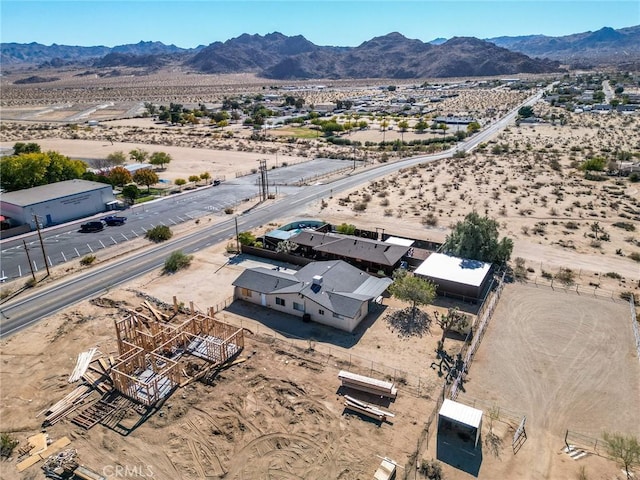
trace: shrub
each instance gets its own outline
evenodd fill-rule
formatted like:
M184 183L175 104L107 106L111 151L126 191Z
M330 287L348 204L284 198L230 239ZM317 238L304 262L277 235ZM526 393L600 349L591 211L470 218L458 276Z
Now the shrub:
M367 203L363 202L360 202L353 205L353 210L357 212L360 212L366 210L367 206Z
M631 252L633 253L629 254L629 258L637 262L640 262L640 252Z
M576 222L570 221L569 221L565 223L565 227L568 229L572 230L576 230L580 227L579 226Z
M423 225L434 227L437 226L438 222L438 218L432 213L428 213L425 217L422 218L422 221Z
M9 458L12 454L13 451L18 444L19 443L11 434L7 433L2 433L0 436L0 457L5 458Z
M640 175L638 172L634 172L629 175L629 180L634 183L639 182L640 180Z
M174 273L181 269L187 268L190 264L194 256L185 254L181 251L175 251L166 259L163 270L164 273Z
M567 268L560 268L559 272L555 275L555 278L562 283L566 285L571 285L574 283L574 279L575 275L573 271L571 269Z
M616 272L608 272L603 276L610 278L617 279L621 279L622 277L621 275Z
M228 214L232 214L234 213L234 209L230 207L228 207L224 209L224 213L230 215Z
M636 229L635 225L629 222L616 222L612 224L615 227L623 229L623 230L631 232L631 231L635 231Z
M341 224L336 227L336 232L343 234L349 235L353 235L355 233L356 227L355 225L344 223Z
M552 279L553 277L553 275L549 272L542 270L541 273L542 277L546 279Z
M83 266L88 266L94 263L96 259L96 256L94 255L87 255L80 260L80 264Z
M171 230L168 226L159 225L149 230L145 233L145 238L146 238L156 243L159 243L163 241L169 240L173 234Z

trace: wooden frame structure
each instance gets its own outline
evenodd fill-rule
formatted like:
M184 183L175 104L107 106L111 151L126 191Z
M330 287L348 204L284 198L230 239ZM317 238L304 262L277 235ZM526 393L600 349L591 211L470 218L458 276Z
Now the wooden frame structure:
M151 406L171 394L181 381L178 360L185 354L190 354L215 365L225 363L239 353L244 347L244 338L242 329L220 322L208 316L199 313L179 324L166 323L132 312L128 316L115 322L119 356L111 371L111 375L115 388L124 395L141 404Z

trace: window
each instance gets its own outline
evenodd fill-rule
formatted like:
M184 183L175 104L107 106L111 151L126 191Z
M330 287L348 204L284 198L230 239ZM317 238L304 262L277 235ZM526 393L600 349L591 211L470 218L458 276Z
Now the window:
M251 297L252 295L252 291L248 289L244 288L241 288L241 295L245 297Z
M325 313L323 309L319 309L318 313L321 315L324 315Z
M299 311L304 312L304 305L296 302L293 302L293 309Z
M285 306L285 300L281 298L277 297L275 299L277 305L284 306Z

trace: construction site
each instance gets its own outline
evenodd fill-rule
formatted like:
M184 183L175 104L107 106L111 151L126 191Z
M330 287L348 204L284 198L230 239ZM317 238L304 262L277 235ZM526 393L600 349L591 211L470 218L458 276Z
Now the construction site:
M5 342L3 369L8 367L15 375L3 375L3 416L7 429L20 441L11 458L1 463L2 478L50 478L109 479L142 474L153 479L250 478L373 478L391 478L410 458L423 425L421 417L434 407L424 384L420 393L411 386L397 388L404 380L377 372L372 368L333 357L236 326L238 318L208 309L202 314L194 304L155 304L128 291L117 291L35 327L43 343L31 342L19 335ZM28 385L20 381L19 373L33 372Z

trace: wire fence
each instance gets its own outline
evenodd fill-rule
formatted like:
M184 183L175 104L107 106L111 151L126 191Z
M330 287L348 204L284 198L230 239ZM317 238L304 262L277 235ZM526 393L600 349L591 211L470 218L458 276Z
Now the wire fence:
M638 324L637 316L634 298L634 295L629 295L629 302L631 313L631 321L635 339L635 343L639 362L640 360L640 328Z
M567 293L571 293L579 295L587 295L600 298L605 298L620 302L627 301L620 297L620 292L603 289L597 286L591 285L585 285L577 283L569 284L565 284L553 278L550 279L541 277L536 277L533 279L520 280L530 285L534 285L537 287L545 287L553 290Z
M506 272L503 272L495 290L487 300L483 304L478 315L477 325L475 333L470 344L466 341L461 350L459 355L464 356L464 366L459 372L452 385L448 396L453 400L455 400L461 387L476 352L479 347L489 322L496 307L504 286L504 281Z

